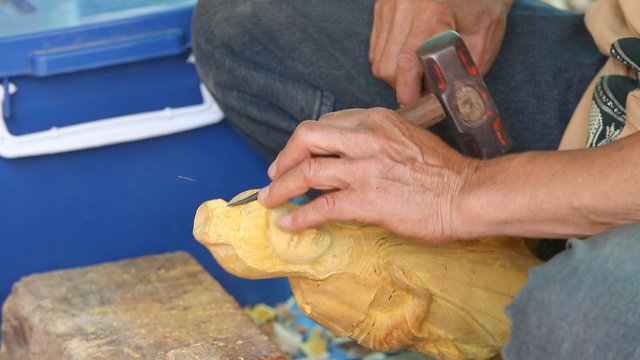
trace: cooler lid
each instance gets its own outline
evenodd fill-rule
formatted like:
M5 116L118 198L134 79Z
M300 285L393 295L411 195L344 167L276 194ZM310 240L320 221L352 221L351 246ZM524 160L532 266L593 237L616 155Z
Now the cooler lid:
M187 50L190 44L191 13L197 0L0 0L0 77L6 77L22 75L46 76L178 54Z

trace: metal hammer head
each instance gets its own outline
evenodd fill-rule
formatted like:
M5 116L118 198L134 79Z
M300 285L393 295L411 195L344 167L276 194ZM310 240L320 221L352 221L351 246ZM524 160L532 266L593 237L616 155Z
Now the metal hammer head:
M428 40L417 51L424 68L426 89L438 98L447 116L449 122L464 153L471 156L483 158L490 158L506 153L511 147L512 141L505 129L497 109L482 78L463 41L456 31L445 31Z

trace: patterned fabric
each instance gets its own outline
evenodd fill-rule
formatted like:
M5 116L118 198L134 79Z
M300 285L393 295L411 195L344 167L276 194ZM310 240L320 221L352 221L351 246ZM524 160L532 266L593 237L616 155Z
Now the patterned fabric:
M634 71L635 71L637 75L640 74L640 38L623 38L613 43L611 47L611 55L618 60ZM640 77L636 76L636 80L640 83Z
M626 119L626 99L630 92L640 88L640 38L623 38L614 42L611 47L611 56L625 65L637 74L635 79L630 77L615 75L602 76L597 83L593 96L589 120L587 147L591 148L607 144L615 140L624 127Z

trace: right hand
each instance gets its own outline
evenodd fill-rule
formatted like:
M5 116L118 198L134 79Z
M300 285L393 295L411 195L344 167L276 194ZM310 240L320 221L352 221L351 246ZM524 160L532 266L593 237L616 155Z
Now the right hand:
M374 8L373 25L370 39L369 56L374 76L386 82L396 89L397 99L401 105L408 105L421 96L423 72L421 63L416 54L417 48L425 41L439 32L451 29L458 30L465 42L482 75L487 72L498 54L505 32L507 15L513 0L377 0Z
M442 243L462 238L460 231L467 231L457 225L462 188L479 167L479 160L465 157L450 147L435 135L410 123L393 111L381 108L365 110L354 109L325 114L317 121L305 121L298 126L268 172L272 184L260 191L258 198L262 205L270 208L283 204L291 198L305 193L310 189L322 190L326 193L279 219L278 226L289 231L297 231L317 226L328 221L345 221L379 225L401 236L431 243Z

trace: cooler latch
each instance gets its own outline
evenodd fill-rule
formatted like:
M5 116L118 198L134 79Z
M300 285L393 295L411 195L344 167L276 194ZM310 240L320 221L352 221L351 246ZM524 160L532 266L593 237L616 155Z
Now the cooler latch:
M0 89L0 100L2 108L2 112L3 112L6 119L10 118L11 114L10 99L10 95L14 94L17 90L17 88L14 84L10 82L8 78L4 78L2 81L2 86Z

